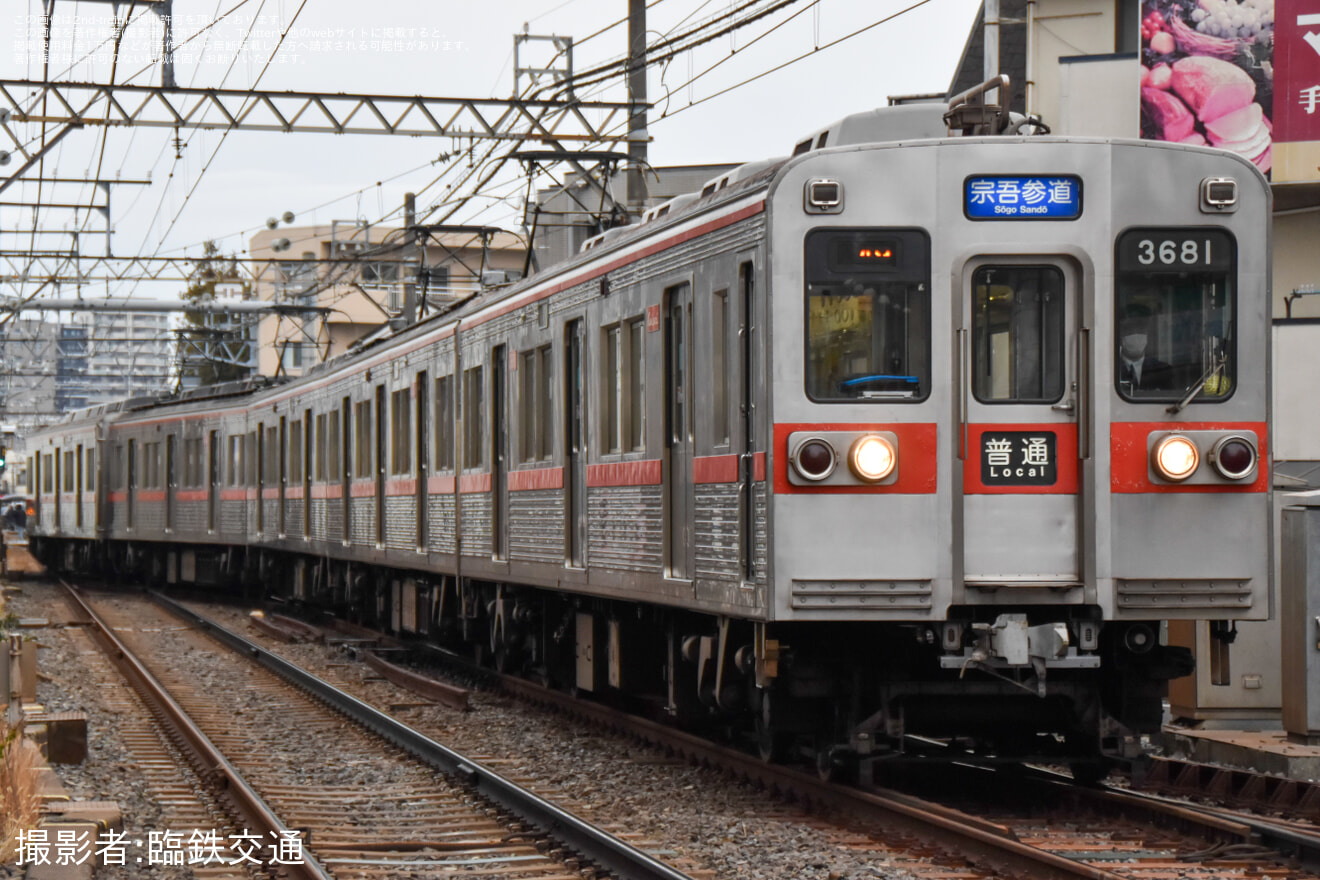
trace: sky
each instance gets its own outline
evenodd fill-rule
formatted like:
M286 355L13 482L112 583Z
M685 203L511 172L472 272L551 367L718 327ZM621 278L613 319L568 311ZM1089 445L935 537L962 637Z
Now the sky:
M151 185L112 188L112 246L116 255L198 256L208 239L238 257L267 218L293 212L296 225L346 220L397 223L404 192L417 191L420 214L447 203L447 188L470 162L482 162L489 142L461 143L442 138L191 131L148 128L87 127L71 133L46 155L44 176L122 178L152 180ZM573 36L575 70L586 70L625 54L627 0L420 2L416 0L174 0L175 76L181 86L462 97L507 97L513 94L513 34ZM752 24L649 69L651 160L653 165L741 162L788 154L797 139L843 116L886 104L888 96L946 90L979 7L976 0L800 0ZM113 8L109 3L56 0L48 76L53 81L110 82ZM82 252L103 254L105 224L99 213L51 208L38 213L35 226L57 234L33 238L33 209L0 206L0 251L68 248L71 229L83 229ZM0 79L42 80L41 0L6 3L6 45L0 45ZM114 81L159 85L160 19L139 8L125 31ZM450 220L518 229L526 179L509 174ZM651 41L744 5L748 0L650 0L647 25ZM90 187L44 184L41 201L88 204ZM170 297L159 285L98 286L78 293ZM586 96L596 100L626 101L622 79L609 79ZM39 197L35 183L18 183L6 189L0 200L31 202ZM40 142L40 126L9 122L9 130L31 148ZM532 62L550 61L546 43L533 43ZM0 175L12 174L23 162L16 153ZM15 150L10 135L0 130L0 150ZM5 283L0 296L29 292ZM774 0L755 0L751 9L768 8Z

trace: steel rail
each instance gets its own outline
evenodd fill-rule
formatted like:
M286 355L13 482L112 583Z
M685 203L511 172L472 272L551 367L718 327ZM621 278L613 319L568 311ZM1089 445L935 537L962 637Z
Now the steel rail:
M69 599L93 624L92 634L111 661L149 705L163 714L172 728L178 732L203 776L218 774L223 781L218 785L221 797L233 805L246 827L279 834L291 831L250 785L131 651L70 584L61 580ZM302 861L279 866L291 877L307 880L333 880L333 876L304 848Z
M655 722L620 713L603 705L581 702L567 695L509 675L498 676L501 685L511 692L552 704L601 724L618 726L652 743L683 753L693 760L717 766L733 774L759 783L768 789L794 793L799 798L840 809L851 815L872 814L886 826L945 846L979 867L989 866L1003 873L1043 880L1125 880L1118 874L1020 842L1009 828L901 793L884 790L871 792L837 786L794 768L769 763L741 752Z
M575 815L540 798L485 767L453 751L252 642L228 630L166 596L153 592L151 598L176 616L204 630L224 644L303 689L385 739L446 774L462 780L471 790L525 821L614 876L626 880L687 880L691 878ZM1111 875L1086 875L1095 880L1119 880Z

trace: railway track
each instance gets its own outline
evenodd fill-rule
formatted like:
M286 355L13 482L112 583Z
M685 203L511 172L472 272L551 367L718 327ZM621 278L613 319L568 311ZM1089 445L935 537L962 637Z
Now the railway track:
M685 880L686 874L582 821L472 761L421 736L305 673L298 688L255 664L225 662L197 626L180 627L144 600L118 597L91 604L69 590L110 655L155 712L166 715L214 794L233 816L233 823L275 851L273 841L295 838L302 842L296 857L287 851L283 865L262 867L291 878L338 878L453 877L455 871L544 880L575 880L595 876L660 880ZM278 665L244 640L207 626L208 633L268 666Z
M643 742L679 759L709 766L835 816L879 850L897 838L897 864L905 864L904 852L924 862L935 862L947 876L984 876L1008 874L1036 877L1082 877L1099 880L1169 876L1211 878L1254 876L1312 877L1320 861L1320 839L1256 821L1115 790L1090 789L1073 785L1067 777L1025 771L996 773L981 767L961 766L964 783L945 803L885 789L866 791L824 782L811 773L767 764L744 753L594 703L584 702L511 676L495 676L501 689ZM1016 791L1037 802L1036 809L1023 809L1020 796L1009 809L995 809L993 792ZM372 634L360 630L354 634L365 641ZM920 873L936 869L927 863Z

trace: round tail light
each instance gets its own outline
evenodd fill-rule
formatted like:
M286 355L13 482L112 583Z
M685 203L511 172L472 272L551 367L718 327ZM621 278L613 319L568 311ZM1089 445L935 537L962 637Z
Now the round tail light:
M1235 435L1222 438L1214 446L1210 455L1210 461L1218 472L1227 479L1240 480L1245 478L1256 468L1257 454L1254 446L1245 438Z
M897 458L896 449L888 439L877 435L867 435L857 439L851 446L848 458L850 468L857 478L866 482L874 483L885 479L895 470Z
M833 447L824 440L817 438L808 438L797 446L792 456L792 461L799 474L807 480L818 481L825 479L832 473L836 465L836 456Z
M1199 467L1200 453L1195 443L1187 437L1171 433L1158 441L1152 451L1152 463L1155 470L1165 479L1176 482L1180 482L1190 477Z

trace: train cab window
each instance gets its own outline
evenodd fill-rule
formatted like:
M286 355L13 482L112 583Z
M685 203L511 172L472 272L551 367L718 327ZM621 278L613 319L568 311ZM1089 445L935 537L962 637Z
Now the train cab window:
M1061 270L1053 266L982 266L975 271L972 282L972 389L978 401L990 403L1050 403L1062 398L1065 380L1065 351L1064 278Z
M1118 238L1114 326L1114 382L1121 397L1133 402L1176 402L1193 395L1197 401L1216 402L1228 399L1236 383L1235 308L1236 253L1234 240L1227 231L1201 228L1131 229Z
M806 392L816 402L920 402L930 395L931 352L929 241L921 230L869 229L820 229L807 234L805 249L806 304Z

